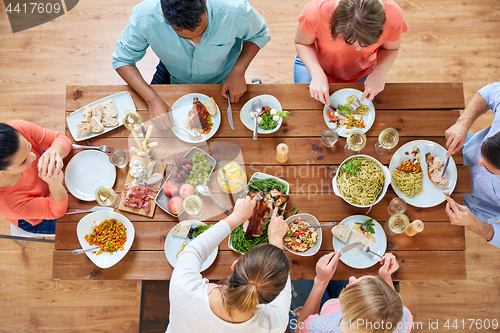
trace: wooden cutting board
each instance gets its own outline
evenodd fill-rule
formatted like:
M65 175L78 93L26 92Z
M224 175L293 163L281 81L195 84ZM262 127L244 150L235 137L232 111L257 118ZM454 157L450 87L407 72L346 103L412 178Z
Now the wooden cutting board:
M120 201L118 209L124 211L132 213L149 217L153 217L155 208L156 208L156 203L154 199L150 199L151 204L151 208L150 213L146 214L143 208L138 209L124 206L122 199ZM159 173L163 175L165 167L165 164L161 161L154 160L156 163L153 169L152 174ZM142 163L144 168L147 168L151 160L137 156L133 156L132 159L136 159ZM132 182L133 178L128 172L125 184L129 184ZM163 177L159 181L153 184L159 189L160 188Z

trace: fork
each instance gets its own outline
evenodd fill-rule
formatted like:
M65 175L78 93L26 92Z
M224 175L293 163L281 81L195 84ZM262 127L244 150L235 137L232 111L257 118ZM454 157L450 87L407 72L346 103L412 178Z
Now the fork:
M72 144L72 148L75 149L96 149L101 151L105 153L108 153L112 151L113 149L113 147L112 146L104 145L98 146L100 147L94 146L88 146L82 145Z
M360 102L361 101L358 100L354 101L351 105L350 104L348 108L351 113L352 113L360 106Z
M445 184L441 184L441 188L443 193L445 196L449 196L450 194L450 187L449 183Z
M180 127L176 126L175 125L176 129L183 131L189 135L192 139L199 141L201 138L201 134L196 135Z
M360 244L358 247L363 250L363 251L367 253L371 253L378 256L378 257L382 258L384 257L372 251L371 250L367 245Z

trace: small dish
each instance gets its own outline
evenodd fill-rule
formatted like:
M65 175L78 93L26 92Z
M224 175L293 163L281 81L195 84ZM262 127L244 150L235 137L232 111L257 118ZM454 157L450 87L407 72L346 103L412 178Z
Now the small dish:
M124 250L120 250L111 254L108 252L104 252L98 255L93 253L90 251L85 252L88 258L97 266L101 268L107 268L111 267L120 261L127 253L130 249L134 240L135 234L135 230L131 221L121 214L110 211L96 211L98 212L91 213L83 217L79 222L77 226L77 235L80 245L84 248L93 247L85 239L85 235L92 233L92 228L98 225L105 220L110 219L115 219L119 222L121 222L126 229L127 239L124 245Z
M318 237L316 245L307 250L303 252L294 251L287 246L283 240L283 247L287 249L291 253L301 256L311 256L317 253L321 247L322 241L322 228L317 228L314 230L318 233ZM320 224L319 222L313 215L304 213L299 213L301 214L296 214L289 217L284 221L289 225L298 219L309 224L311 226L319 226Z
M245 103L240 112L240 120L247 128L253 132L254 128L255 122L254 118L251 118L250 113L252 110L252 105L254 101L258 99L261 100L263 107L268 106L274 108L278 110L282 110L281 105L277 98L271 95L260 95L251 99ZM267 134L276 132L280 127L283 121L281 117L278 121L278 125L273 129L269 130L265 130L259 127L258 128L258 133L263 134Z

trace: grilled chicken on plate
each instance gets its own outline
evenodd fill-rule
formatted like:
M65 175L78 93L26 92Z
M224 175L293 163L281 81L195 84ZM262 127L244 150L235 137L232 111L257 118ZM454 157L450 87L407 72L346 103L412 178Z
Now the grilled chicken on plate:
M254 209L252 216L248 220L244 222L243 227L243 232L245 232L245 238L250 239L262 235L265 227L269 223L271 216L272 211L274 207L278 207L282 205L288 201L289 197L288 195L284 194L277 190L273 188L269 193L265 195L263 199L258 200ZM248 194L252 199L260 192L253 191L249 191Z
M201 134L208 134L210 131L213 123L212 118L204 104L200 102L197 97L193 97L193 108L189 111L188 116L186 120L187 125L191 130L195 130Z
M433 155L430 152L426 153L425 158L427 165L428 175L431 182L437 185L446 184L449 182L449 181L441 177L445 164L445 161L440 160L438 156L437 155Z

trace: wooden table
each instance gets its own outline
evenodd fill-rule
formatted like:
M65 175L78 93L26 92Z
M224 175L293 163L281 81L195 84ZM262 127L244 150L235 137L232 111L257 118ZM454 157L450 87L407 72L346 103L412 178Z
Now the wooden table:
M331 188L331 179L337 167L346 157L342 150L346 140L341 138L333 148L325 148L321 143L320 134L326 128L321 111L323 105L310 98L307 85L279 84L248 85L248 91L237 104L232 104L235 130L230 129L226 114L227 102L220 94L221 85L171 85L153 87L170 106L182 95L194 92L202 93L214 97L221 110L222 123L214 137L209 140L206 147L215 159L220 160L223 156L226 142L238 145L245 161L246 172L250 176L257 170L280 177L291 183L289 207L296 206L300 211L313 214L322 222L339 221L350 215L366 214L367 209L359 209L349 205L334 194ZM79 247L75 227L84 214L66 215L58 220L53 265L53 279L114 279L163 280L171 278L172 269L166 259L163 249L166 236L178 220L157 207L153 219L123 212L134 224L136 235L131 251L116 265L108 269L99 269L85 255L73 256L71 250ZM400 139L398 146L415 139L428 139L445 146L444 131L454 123L464 105L463 88L461 83L404 83L400 84L388 84L375 100L376 121L367 133L368 143L361 153L373 156L387 166L392 155L378 156L373 148L379 134L385 127L394 127L399 131ZM450 225L443 204L425 209L408 206L407 214L411 220L419 219L425 222L425 231L413 237L388 235L387 251L397 254L400 268L393 278L397 280L466 279L464 228ZM252 132L245 128L239 119L239 111L247 100L261 94L272 94L280 100L283 109L291 111L291 115L275 134L263 135L256 141L252 141ZM66 115L79 108L100 98L122 91L129 91L144 121L149 119L146 102L127 86L67 86ZM292 279L313 279L315 263L320 257L333 249L331 232L324 230L321 250L313 257L302 257L287 253L293 264L291 272ZM230 264L240 256L228 248L227 239L221 242L216 262L202 274L209 279L219 279L231 275ZM108 144L116 148L128 149L129 131L121 127L91 140L92 145ZM457 153L454 157L458 170L458 182L452 197L462 203L462 193L471 193L469 166L463 166L463 157ZM396 195L390 188L382 201L373 208L369 215L383 224L388 218L387 205ZM377 274L378 265L362 270L353 269L340 262L334 279L346 279L352 275ZM207 222L217 222L225 216L217 205L205 199ZM282 141L290 147L289 160L285 165L279 165L275 158L275 148ZM97 202L83 202L69 195L69 208L91 208ZM126 169L117 169L117 180L114 187L117 192L122 192L126 176ZM363 90L362 84L331 84L330 92L349 87ZM227 206L233 206L227 195L214 193ZM215 193L218 188L213 174L209 185ZM66 163L79 151L72 151L66 159ZM71 136L67 128L66 135Z

